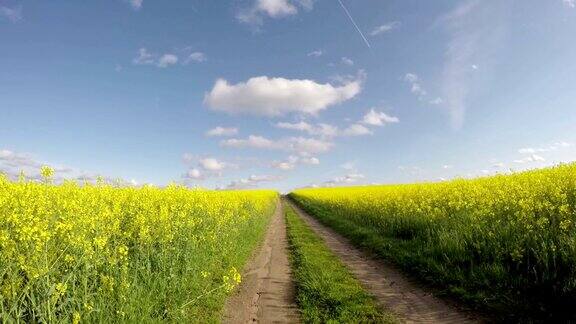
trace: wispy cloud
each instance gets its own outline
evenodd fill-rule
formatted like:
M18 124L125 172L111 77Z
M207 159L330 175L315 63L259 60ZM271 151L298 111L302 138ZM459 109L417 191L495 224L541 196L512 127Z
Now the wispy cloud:
M248 138L242 139L235 138L221 141L220 145L224 147L237 148L244 148L272 150L292 152L304 156L308 156L328 152L335 145L331 142L326 140L320 139L301 137L290 137L273 140L261 136L251 135Z
M143 4L143 0L127 0L131 7L135 10L139 10L141 9Z
M427 92L421 85L419 76L413 73L407 73L402 79L410 85L410 91L421 99L428 94L427 93Z
M312 57L319 57L323 55L325 53L321 50L315 50L307 54L307 56Z
M276 161L272 163L272 167L281 170L285 171L292 170L298 165L320 165L320 161L317 157L301 156L290 155L286 160L282 161Z
M355 172L357 173L350 173L343 176L336 177L330 180L323 183L323 186L328 187L343 185L348 185L353 184L365 178L364 174L359 173Z
M440 105L444 102L442 98L438 97L434 99L429 101L430 104L435 105Z
M197 63L201 63L207 61L207 57L205 53L201 52L192 52L185 61L184 63L187 64L194 62Z
M352 137L356 136L371 135L372 131L368 128L366 126L359 124L356 123L349 126L343 130L341 134L344 136L352 136Z
M149 53L147 49L145 48L141 48L138 50L138 54L132 61L132 63L136 65L147 65L154 64L155 62L155 55Z
M376 36L387 33L399 27L400 27L401 23L396 21L388 23L376 27L370 32L370 36Z
M353 60L347 57L343 57L342 56L341 61L344 65L350 66L353 66L355 64Z
M341 136L359 136L372 134L372 132L368 129L362 125L357 124L353 124L343 129L333 125L324 123L311 124L307 122L301 121L296 123L282 122L277 123L274 125L278 128L291 130L305 132L310 135L315 136L322 138L331 138Z
M338 136L340 130L336 126L329 124L323 123L313 124L303 121L295 123L283 122L279 122L274 125L278 128L299 131L305 132L313 136L325 137L329 138Z
M555 151L564 148L568 148L572 146L572 144L567 142L556 142L552 144L545 147L525 147L518 150L519 154L531 154L549 152Z
M563 3L566 7L571 8L576 8L576 0L562 0Z
M256 188L259 184L267 182L273 182L282 180L283 178L279 176L271 175L252 175L247 178L243 178L239 180L232 181L225 189L234 190L243 189Z
M469 0L461 3L454 9L437 22L446 28L450 38L445 55L445 60L441 84L442 97L449 112L453 128L458 129L463 125L465 112L470 102L471 97L485 82L488 78L490 69L503 42L506 29L506 17L511 7L511 0L493 1ZM471 67L480 64L484 67L481 73Z
M383 112L379 112L372 108L360 120L342 128L330 124L322 123L313 124L303 121L294 123L286 122L279 122L275 124L276 128L305 132L309 135L327 139L342 136L348 137L353 136L359 136L370 135L374 132L365 126L374 126L378 127L393 123L398 123L399 119L396 117L390 116Z
M425 171L420 167L416 166L412 166L400 165L402 166L398 166L398 170L399 170L413 176L420 176Z
M535 154L532 154L528 156L521 159L514 160L514 163L522 164L526 163L537 162L543 162L547 160L543 157L539 155Z
M6 19L12 23L16 23L22 20L23 19L22 12L22 6L17 6L12 8L5 6L0 6L0 17L2 17Z
M136 57L131 61L135 65L156 65L157 67L164 68L178 63L179 59L177 55L171 53L167 53L162 55L158 55L150 52L145 48L140 48Z
M206 132L205 135L210 137L225 136L233 136L238 134L238 128L232 127L224 127L218 126Z

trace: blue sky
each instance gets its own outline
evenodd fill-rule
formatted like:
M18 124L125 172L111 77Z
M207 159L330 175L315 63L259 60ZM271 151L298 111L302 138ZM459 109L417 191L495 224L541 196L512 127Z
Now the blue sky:
M35 178L41 165L55 166L59 178L92 179L98 175L138 183L166 184L172 181L210 188L241 188L264 187L284 190L299 187L430 181L522 170L576 160L576 41L576 4L574 0L431 1L413 0L256 0L212 1L204 0L26 1L0 0L0 170L14 178L21 170Z

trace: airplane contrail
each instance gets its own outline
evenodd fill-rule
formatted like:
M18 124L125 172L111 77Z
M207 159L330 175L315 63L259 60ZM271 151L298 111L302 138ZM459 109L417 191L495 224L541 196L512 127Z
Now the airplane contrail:
M371 48L371 46L369 42L360 29L351 15L348 10L345 6L341 0L338 0L342 8L354 26L364 41L368 48Z

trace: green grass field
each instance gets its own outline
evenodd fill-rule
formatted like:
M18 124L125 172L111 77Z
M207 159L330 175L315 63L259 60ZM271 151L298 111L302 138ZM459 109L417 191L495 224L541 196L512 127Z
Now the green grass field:
M394 317L379 310L371 296L365 292L358 282L333 253L326 247L324 243L286 203L285 205L291 261L294 271L294 277L297 290L297 301L302 313L302 320L307 323L395 323Z

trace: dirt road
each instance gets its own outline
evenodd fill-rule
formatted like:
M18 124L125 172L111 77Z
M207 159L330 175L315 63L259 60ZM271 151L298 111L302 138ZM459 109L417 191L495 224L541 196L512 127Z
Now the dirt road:
M262 245L257 253L249 263L242 276L242 282L235 294L228 299L225 309L223 323L296 323L300 322L298 309L294 301L294 287L288 255L285 219L282 208L280 201L266 234Z
M376 297L380 305L386 309L391 310L402 322L411 323L465 323L482 322L472 315L453 306L439 299L416 283L409 279L394 267L372 257L355 247L345 238L311 217L288 199L286 200L318 235L324 240L327 245L341 260L361 283L366 290Z

